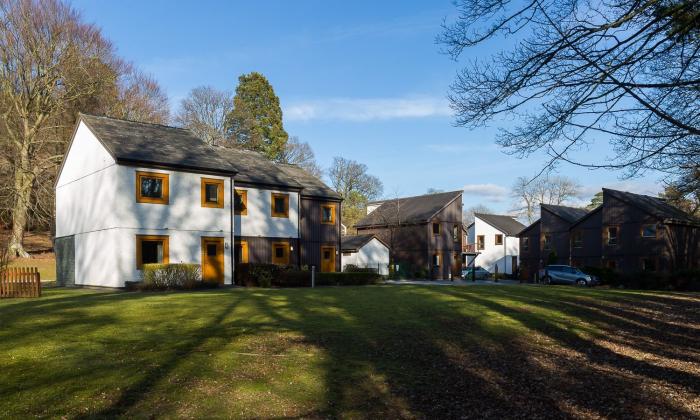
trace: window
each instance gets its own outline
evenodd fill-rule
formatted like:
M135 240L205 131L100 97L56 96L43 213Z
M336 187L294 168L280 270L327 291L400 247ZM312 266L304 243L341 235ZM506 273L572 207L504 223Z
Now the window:
M485 239L484 235L478 235L477 238L477 250L484 250L485 246Z
M574 231L572 237L572 244L573 248L582 248L583 246L583 236L581 231Z
M453 227L453 241L455 242L459 242L460 238L460 225L456 225L456 223Z
M234 257L235 263L248 263L249 261L248 245L247 241L241 241L234 244Z
M289 265L289 252L290 248L289 243L285 242L277 242L272 244L272 263L279 265Z
M544 235L543 236L543 249L546 250L550 250L552 245L551 244L552 239L550 234L546 234Z
M136 235L136 261L137 269L141 270L144 264L167 264L169 261L169 236L142 235Z
M642 226L641 235L642 237L647 238L656 238L657 234L657 228L656 224L647 224Z
M440 266L440 254L434 254L433 257L433 266L438 267Z
M137 171L136 174L136 201L139 203L162 204L169 204L169 174L160 173Z
M342 255L346 257L348 257L352 256L352 253L350 252L343 252Z
M642 267L643 271L656 271L656 260L653 258L643 258L642 261Z
M224 180L220 179L201 178L201 206L209 208L224 208Z
M321 206L321 224L335 224L335 204L325 204Z
M522 250L524 251L528 251L529 247L529 237L525 237L523 238L522 239Z
M608 269L615 270L617 269L617 261L615 260L608 260L606 265Z
M234 211L236 215L247 215L247 190L243 190L235 189L234 192Z
M434 236L436 236L440 235L441 231L441 227L440 223L432 223L432 232Z
M289 194L272 193L271 196L272 206L271 213L272 217L289 218Z
M495 245L502 245L503 243L503 235L501 234L496 234L495 237Z
M613 226L611 226L607 228L607 244L610 245L617 245L618 241L618 228Z

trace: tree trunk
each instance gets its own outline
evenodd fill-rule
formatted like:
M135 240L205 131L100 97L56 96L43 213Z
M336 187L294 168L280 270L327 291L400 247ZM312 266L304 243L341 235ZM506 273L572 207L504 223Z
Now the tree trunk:
M23 237L27 219L32 189L35 177L30 168L29 154L27 150L22 150L16 165L14 174L15 182L14 201L12 213L12 232L10 237L9 246L10 256L27 258L29 255L25 250L23 246Z

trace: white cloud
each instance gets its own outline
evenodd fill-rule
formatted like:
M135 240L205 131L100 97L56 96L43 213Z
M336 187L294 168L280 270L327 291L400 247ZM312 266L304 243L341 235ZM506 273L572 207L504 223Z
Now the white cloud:
M468 184L463 187L465 195L478 196L492 202L502 202L509 196L509 190L502 186L490 183L484 184Z
M317 100L295 103L284 107L284 120L295 121L326 120L337 120L361 122L365 121L413 118L421 118L437 116L451 116L452 112L445 98L417 97L405 98L371 98L361 99L339 98Z

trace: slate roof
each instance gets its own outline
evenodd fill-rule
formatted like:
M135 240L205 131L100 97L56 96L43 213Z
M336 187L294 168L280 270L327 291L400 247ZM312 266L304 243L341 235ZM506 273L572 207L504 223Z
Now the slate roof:
M398 198L399 212L401 224L407 224L427 222L437 213L453 201L462 195L462 191L449 192L423 195L419 196L402 198ZM381 204L375 210L356 223L355 227L380 226L387 225L387 222L394 224L397 220L396 199L373 202L369 204Z
M118 163L128 163L158 165L181 169L200 170L231 174L235 174L237 170L236 166L230 161L213 152L213 148L188 130L161 125L144 123L85 114L80 114L80 118L88 127Z
M297 189L301 189L302 185L285 171L276 164L257 152L238 148L234 148L216 147L215 149L218 154L236 166L239 172L234 179L235 182L246 182L256 184L261 184L271 186L285 187Z
M541 221L540 219L539 219L534 222L520 231L520 232L516 235L520 237L524 236L525 233L536 227L539 228Z
M311 174L302 168L296 165L286 164L279 164L278 166L284 170L288 175L302 185L302 196L329 198L340 200L341 196L317 177Z
M342 252L357 252L366 244L376 237L372 234L366 234L364 235L359 235L343 236L341 239L341 248Z
M588 211L584 209L564 206L547 204L541 204L541 208L545 209L559 217L564 220L570 223L574 223L586 215Z
M696 224L700 223L699 221L681 210L673 206L662 199L655 197L609 189L603 189L604 194L607 194L642 210L651 215L665 220L669 222L676 222Z
M475 213L475 216L509 236L515 236L526 227L526 226L514 219L513 217L505 215L499 215L480 213Z

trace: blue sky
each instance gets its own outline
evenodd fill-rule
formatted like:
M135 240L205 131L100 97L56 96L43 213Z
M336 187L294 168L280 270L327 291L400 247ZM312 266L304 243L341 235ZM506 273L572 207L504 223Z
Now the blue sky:
M300 1L253 2L89 1L81 0L72 2L86 20L101 27L105 36L113 42L121 56L153 75L167 91L174 111L190 89L203 84L234 91L239 74L257 70L267 76L281 100L287 133L311 144L322 167L328 167L335 155L364 162L384 183L386 196L423 194L429 188L448 190L465 189L465 207L481 203L500 213L512 209L509 191L516 177L535 175L546 161L541 155L520 159L504 154L494 142L497 125L473 131L455 126L445 97L459 67L469 58L492 53L500 46L496 43L468 51L459 63L440 53L435 41L443 18L453 16L456 11L449 1L356 1L352 2ZM620 173L561 166L559 172L575 179L584 187L580 201L586 201L603 186L653 194L660 190L656 174L621 182ZM584 153L602 158L609 152L605 141L599 141Z

